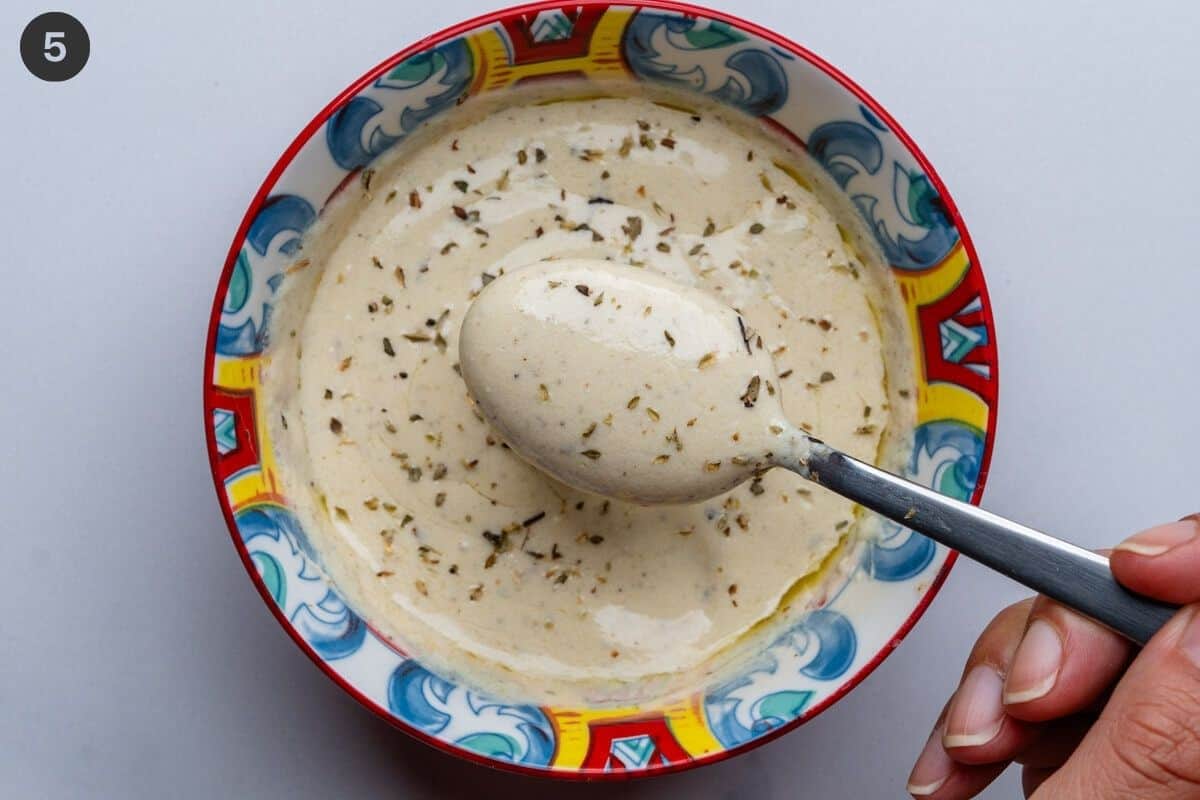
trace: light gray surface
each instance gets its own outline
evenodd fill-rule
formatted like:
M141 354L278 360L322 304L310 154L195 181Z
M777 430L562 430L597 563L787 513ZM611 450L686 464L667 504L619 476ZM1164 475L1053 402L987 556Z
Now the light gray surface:
M730 763L621 788L555 786L464 765L406 738L358 707L300 654L264 608L231 548L211 487L201 430L201 357L212 292L232 234L267 168L313 113L365 69L420 36L489 8L482 0L318 2L74 2L69 7L92 33L92 59L80 77L58 86L29 77L16 57L19 32L45 5L11 0L0 5L3 292L0 296L0 426L6 440L0 471L0 564L0 795L6 798L413 797L631 797L900 798L907 772L981 625L1022 591L970 564L961 564L909 639L872 677L811 725ZM990 280L1002 363L1002 402L987 507L1092 546L1102 546L1141 526L1194 511L1200 348L1196 331L1197 150L1195 4L805 2L785 14L758 0L736 3L737 12L799 40L848 72L893 112L934 162L966 218ZM987 797L1016 797L1019 784L1010 770Z

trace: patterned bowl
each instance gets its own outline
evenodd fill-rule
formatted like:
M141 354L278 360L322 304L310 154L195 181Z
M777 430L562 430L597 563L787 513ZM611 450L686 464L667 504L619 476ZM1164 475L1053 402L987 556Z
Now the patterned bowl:
M847 192L871 228L898 279L916 345L919 418L909 476L948 495L979 500L991 450L998 379L993 325L984 280L964 225L943 186L919 150L879 104L829 64L772 31L718 12L659 0L538 4L500 11L454 26L396 54L356 81L308 124L267 175L236 234L217 288L207 341L204 378L205 428L217 494L238 551L261 594L283 627L324 672L370 710L423 741L470 760L522 772L578 779L615 778L685 769L743 752L809 720L860 682L900 641L929 603L954 561L954 553L896 525L865 547L862 559L827 602L778 638L735 679L696 688L688 699L660 707L562 708L502 704L438 676L376 634L321 576L308 541L279 486L260 385L260 357L268 335L274 293L301 237L333 194L422 123L471 96L549 75L656 82L707 95L756 116L800 141Z

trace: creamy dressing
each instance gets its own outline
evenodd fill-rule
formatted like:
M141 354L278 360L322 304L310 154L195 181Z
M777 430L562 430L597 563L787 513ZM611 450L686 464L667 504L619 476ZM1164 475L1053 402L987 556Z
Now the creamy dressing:
M566 484L598 494L644 504L696 502L730 490L773 464L773 455L805 441L784 418L773 364L762 339L736 311L700 289L685 286L653 272L601 260L571 259L549 261L512 271L491 284L470 307L459 336L462 376L486 419L520 455Z
M854 505L778 469L732 488L753 472L758 428L744 423L781 414L859 459L903 463L913 418L908 333L896 287L855 224L852 210L794 147L730 112L628 96L562 102L563 87L474 102L418 135L348 188L306 238L300 260L288 271L274 315L264 379L282 485L337 589L375 628L436 669L494 693L531 702L599 704L647 700L695 685L698 676L726 670L759 641L822 598L830 559L856 530ZM589 333L569 324L570 308L603 309L612 336L675 357L679 371L640 388L609 381L589 386L610 399L612 421L576 415L565 401L581 389L548 375L530 382L528 402L579 453L581 470L621 460L662 469L661 499L674 501L671 475L693 468L700 440L729 441L718 468L702 474L716 497L688 504L642 506L579 491L547 477L506 447L519 432L492 430L469 399L459 358L460 336L496 336L494 351L482 340L475 351L511 359L500 335L462 330L468 308L487 283L524 265L548 275L571 268L572 259L612 259L711 297L723 324L742 322L751 333L751 352L734 355L708 325L658 309L620 308L620 282L579 290L566 273L521 301L555 321L561 358ZM675 391L689 372L743 383L728 403L747 414L728 427L703 399ZM618 429L636 432L645 445L620 454L604 447ZM778 383L761 381L753 408L741 401L755 370L771 367Z

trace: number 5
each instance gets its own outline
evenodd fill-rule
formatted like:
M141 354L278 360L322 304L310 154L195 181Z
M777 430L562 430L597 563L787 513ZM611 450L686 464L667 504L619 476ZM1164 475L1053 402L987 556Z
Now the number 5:
M60 62L64 60L66 56L66 47L62 40L66 34L61 32L46 32L44 40L44 52L46 60L52 62Z

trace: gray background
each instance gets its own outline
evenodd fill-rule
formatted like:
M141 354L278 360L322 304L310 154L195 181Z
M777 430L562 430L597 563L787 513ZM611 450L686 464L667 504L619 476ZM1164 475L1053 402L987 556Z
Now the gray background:
M42 84L23 69L16 48L21 28L46 5L9 0L0 5L0 276L0 425L5 441L0 462L0 795L6 798L413 797L900 797L909 767L984 621L1023 591L971 564L962 564L905 644L859 688L813 723L750 754L703 770L617 787L571 787L520 778L456 762L394 731L355 704L304 658L266 611L234 554L216 504L201 436L201 359L210 302L229 241L253 192L282 149L319 108L367 68L420 36L490 8L484 0L316 2L75 2L67 7L92 33L92 61L65 85ZM727 1L721 4L804 43L848 72L891 110L936 164L970 226L991 286L1003 365L999 431L986 505L1097 547L1137 528L1197 510L1194 455L1200 438L1196 255L1197 181L1196 42L1200 5L1184 3L801 2ZM1019 783L1010 770L987 797L1017 797Z

